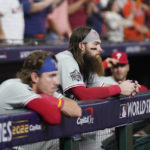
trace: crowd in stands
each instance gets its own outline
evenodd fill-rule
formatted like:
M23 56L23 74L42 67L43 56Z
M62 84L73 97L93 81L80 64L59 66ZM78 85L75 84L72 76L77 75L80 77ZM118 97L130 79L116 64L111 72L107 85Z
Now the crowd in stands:
M0 43L9 44L22 44L26 41L30 41L31 39L35 39L40 40L46 43L56 43L68 41L69 37L74 29L79 26L90 26L98 32L102 39L110 42L139 41L150 40L150 4L149 0L12 0L0 0Z

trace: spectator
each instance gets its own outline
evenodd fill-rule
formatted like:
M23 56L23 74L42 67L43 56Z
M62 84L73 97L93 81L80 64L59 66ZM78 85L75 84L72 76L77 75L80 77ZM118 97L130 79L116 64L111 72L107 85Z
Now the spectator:
M0 42L1 44L4 43L5 36L4 35L1 24L1 19L0 21Z
M69 20L72 30L79 26L84 26L86 25L87 15L88 13L88 15L91 14L91 9L88 8L92 7L91 5L92 3L91 2L93 1L89 0L68 0L68 5L69 3L68 8Z
M125 18L132 18L134 21L134 26L131 28L126 28L125 31L125 40L130 41L142 41L146 38L150 38L150 32L147 26L145 26L145 14L139 3L134 0L128 0L125 4L122 10L122 12Z
M61 112L69 116L73 117L77 117L81 115L81 110L79 106L73 101L64 97L56 92L55 90L59 83L58 81L57 74L58 73L56 65L56 60L55 56L51 53L47 51L41 51L36 51L30 54L26 59L23 66L22 71L17 74L18 78L14 79L10 79L3 82L0 87L0 101L1 107L8 109L12 109L25 107L29 109L33 110L40 114L44 120L48 123L53 124L59 124L61 120Z
M119 9L118 1L116 0L110 0L108 3L107 7L107 11L105 13L104 18L106 25L107 29L106 27L106 37L108 41L113 42L123 42L124 40L124 28L127 27L132 27L133 25L133 21L129 19L126 19L121 16L119 12L120 12L120 7Z
M107 77L101 77L101 82L106 84L109 85L114 85L119 84L120 80L122 82L126 80L127 80L127 76L130 69L130 67L127 54L123 52L117 51L119 52L115 52L111 54L113 55L110 57L118 60L118 63L111 68L111 71L112 75ZM141 85L141 88L140 86L139 91L146 91L147 89L148 88L143 85Z
M102 9L99 1L94 1L92 2L91 0L91 4L90 7L91 11L88 12L90 12L87 16L87 21L86 25L91 27L99 33L100 36L102 33L103 18L103 14L102 16L103 12L100 10Z
M44 0L40 1L34 0L20 0L20 1L23 6L25 21L25 38L32 38L43 39L45 38L46 30L46 15L50 12L52 8L51 9L50 5L54 4L54 1L55 0ZM58 0L55 1L56 3Z
M47 16L47 20L49 33L47 33L48 35L48 41L49 39L52 40L58 40L56 39L63 40L68 39L72 31L71 28L69 21L68 14L68 4L67 0L61 0L57 7L53 10L53 12L48 14Z
M23 44L24 26L24 22L23 11L21 6L18 0L0 0L0 26L1 30L0 35L0 41L1 39L3 43L12 44Z
M121 9L122 9L127 1L128 0L118 0L118 4L120 8Z
M145 22L149 29L150 29L150 1L149 0L145 0L144 2L144 0L140 3L140 7L144 10L146 17Z

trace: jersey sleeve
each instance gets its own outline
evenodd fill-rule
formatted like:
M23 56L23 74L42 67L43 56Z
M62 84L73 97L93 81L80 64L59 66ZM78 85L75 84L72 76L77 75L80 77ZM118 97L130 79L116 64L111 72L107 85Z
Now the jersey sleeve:
M0 101L4 101L7 104L13 108L18 108L26 106L28 103L29 102L36 98L40 98L41 96L37 94L33 91L31 87L30 87L26 84L24 84L20 82L13 81L13 83L10 79L10 81L8 81L3 84L2 83L0 90L1 88L0 96L1 94Z
M81 86L85 86L84 81L83 83L83 78L79 70L79 67L76 61L71 57L64 57L62 58L61 56L57 56L58 62L58 67L59 75L58 73L60 83L62 87L63 92L64 92L74 87Z

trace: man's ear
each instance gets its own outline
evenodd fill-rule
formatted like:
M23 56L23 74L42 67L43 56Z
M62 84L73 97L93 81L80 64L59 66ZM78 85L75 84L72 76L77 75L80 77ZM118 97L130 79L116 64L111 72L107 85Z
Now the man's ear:
M31 79L33 83L37 83L39 80L39 76L34 72L32 72L31 75Z

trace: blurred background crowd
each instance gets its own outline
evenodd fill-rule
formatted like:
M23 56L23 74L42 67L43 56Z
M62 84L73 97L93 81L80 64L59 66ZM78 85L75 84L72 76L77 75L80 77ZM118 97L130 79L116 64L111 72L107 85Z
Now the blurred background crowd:
M70 35L73 29L79 26L90 26L96 30L100 34L102 41L115 42L131 42L146 41L150 40L150 0L0 0L0 44L11 44L20 45L28 43L29 44L33 41L37 40L48 44L54 43L59 44L68 41Z

